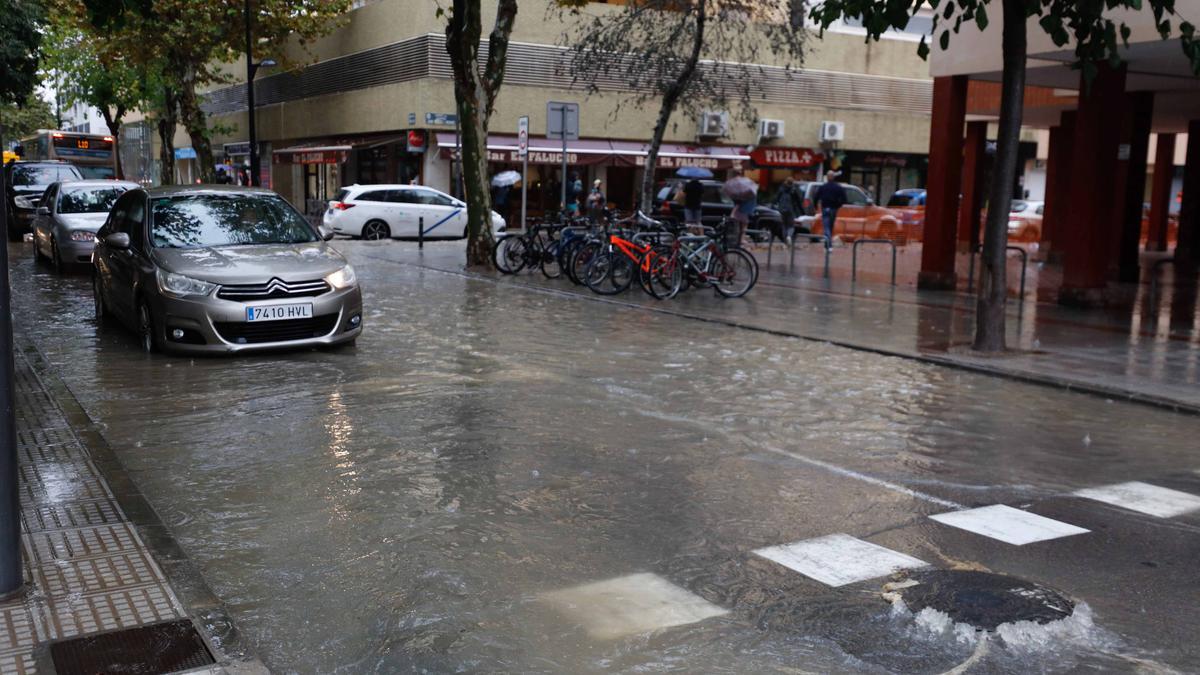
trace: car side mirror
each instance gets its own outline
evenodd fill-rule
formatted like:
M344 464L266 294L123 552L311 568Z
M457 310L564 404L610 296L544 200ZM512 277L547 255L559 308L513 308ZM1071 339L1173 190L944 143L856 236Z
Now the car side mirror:
M130 249L131 241L128 233L120 232L116 232L106 236L104 240L107 245L115 249L124 250Z
M44 206L38 207L36 212L38 216L46 216L50 215L50 211L48 207Z
M318 226L318 230L320 235L324 241L329 241L333 239L336 233L331 229L323 226Z

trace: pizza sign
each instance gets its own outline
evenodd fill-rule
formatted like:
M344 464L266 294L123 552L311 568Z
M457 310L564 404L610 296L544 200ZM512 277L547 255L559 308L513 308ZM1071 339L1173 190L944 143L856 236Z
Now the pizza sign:
M751 152L751 158L756 165L766 167L807 168L821 164L825 158L823 154L806 148L777 148L759 147Z

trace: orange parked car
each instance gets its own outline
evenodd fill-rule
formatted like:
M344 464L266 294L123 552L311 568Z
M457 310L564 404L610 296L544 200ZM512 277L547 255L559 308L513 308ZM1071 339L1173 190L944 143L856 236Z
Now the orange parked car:
M919 232L905 223L903 216L899 211L877 205L862 188L848 184L842 184L846 194L847 203L839 209L833 235L847 242L862 238L877 239L890 239L898 245L903 245L919 237ZM812 216L810 232L818 234L825 232L821 214L815 209L815 195L820 182L797 183L804 197L804 209Z
M1008 240L1029 243L1041 242L1044 210L1044 202L1040 201L1018 200L1013 200L1010 210L1008 225Z

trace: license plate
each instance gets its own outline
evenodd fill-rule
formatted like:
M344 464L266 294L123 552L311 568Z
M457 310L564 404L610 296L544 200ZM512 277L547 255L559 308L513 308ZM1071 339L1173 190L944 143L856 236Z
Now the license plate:
M261 322L309 318L313 317L312 303L296 303L294 304L283 304L250 306L246 307L245 321L250 322Z

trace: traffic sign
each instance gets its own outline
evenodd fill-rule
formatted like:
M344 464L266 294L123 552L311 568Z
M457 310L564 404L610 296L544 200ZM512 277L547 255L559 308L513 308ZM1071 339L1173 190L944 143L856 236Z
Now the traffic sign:
M525 158L528 152L528 142L529 120L528 116L521 116L518 121L518 157Z
M579 140L579 103L549 101L547 105L547 138L565 140Z

